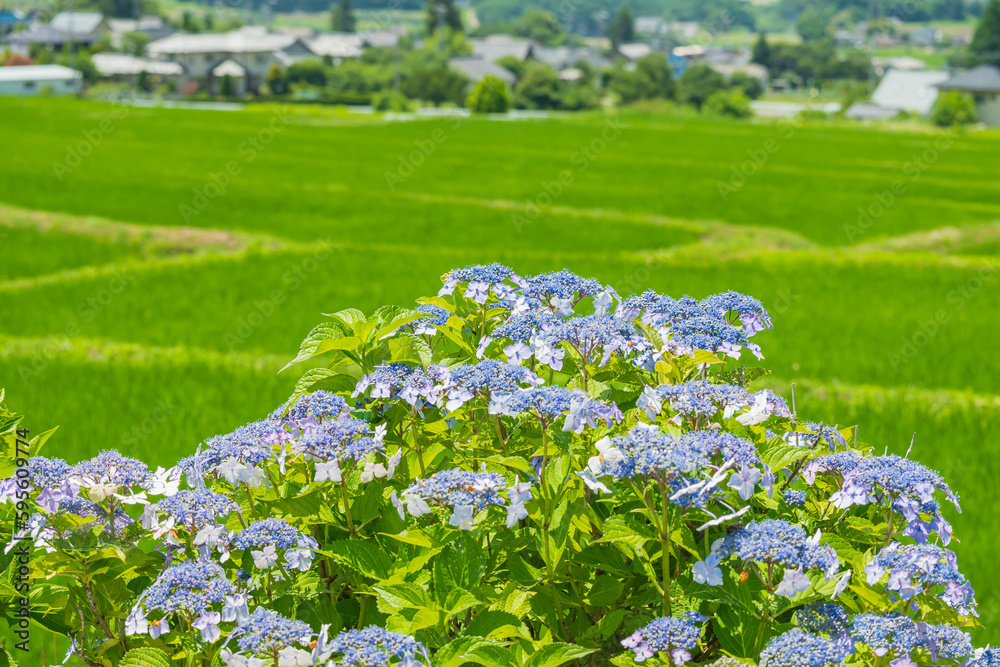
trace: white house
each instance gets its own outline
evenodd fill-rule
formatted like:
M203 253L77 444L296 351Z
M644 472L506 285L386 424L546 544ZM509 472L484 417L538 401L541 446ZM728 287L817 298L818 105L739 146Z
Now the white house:
M982 65L958 74L936 86L941 90L953 90L963 92L973 96L979 118L984 124L991 126L1000 126L1000 68L988 65Z
M908 71L889 69L885 74L872 95L872 102L882 108L915 113L926 116L930 114L938 95L937 85L948 79L948 74L942 71Z
M109 30L109 25L101 13L89 12L58 12L48 24L24 31L13 33L6 38L11 50L16 53L27 54L33 44L39 44L49 47L60 48L69 43L85 46L89 46L101 39Z
M201 86L216 91L217 85L215 70L229 60L244 70L246 91L257 91L272 65L276 63L284 67L303 59L315 58L316 54L302 39L292 36L267 32L266 28L248 26L228 33L177 33L149 44L146 50L153 59L177 63L183 67L186 80L183 87L184 92L192 92ZM231 76L236 69L227 65L226 70Z
M100 76L107 80L127 83L135 85L140 75L145 74L163 81L172 81L178 84L185 70L177 63L145 59L122 53L111 53L101 52L95 54L91 57L94 65Z
M42 91L48 89L57 94L75 93L81 89L82 79L82 73L60 65L30 65L21 66L0 67L0 95L15 95L32 96L37 95Z

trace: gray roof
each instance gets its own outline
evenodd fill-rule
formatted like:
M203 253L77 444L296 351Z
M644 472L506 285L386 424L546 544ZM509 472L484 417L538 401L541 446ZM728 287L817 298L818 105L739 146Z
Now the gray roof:
M55 81L80 79L83 75L75 70L59 65L36 65L0 67L0 81L7 82L32 81Z
M121 75L137 75L141 73L164 75L179 75L183 73L183 69L179 63L149 60L122 53L110 53L102 52L94 54L91 58L94 65L99 73L106 76Z
M1000 68L988 65L982 65L970 70L960 73L937 85L938 89L974 92L1000 92Z
M191 53L271 53L289 48L298 43L306 53L312 52L302 41L293 36L271 33L262 28L248 26L241 29L225 33L176 33L163 39L151 42L147 48L149 54L154 57Z
M482 58L492 63L498 59L507 56L512 56L521 61L531 57L535 43L530 40L513 37L509 35L492 35L484 39L475 39L469 40L475 56Z
M880 106L875 104L861 103L855 103L844 113L847 117L858 120L881 120L890 119L896 116L900 110Z
M942 71L903 71L889 68L872 95L872 102L876 105L889 109L920 113L924 115L929 114L937 97L936 85L948 80L948 74Z
M573 67L581 59L597 69L606 67L611 63L598 52L588 47L575 48L563 46L561 47L539 47L533 49L533 57L540 62L547 64L557 71Z
M48 25L53 29L65 32L71 32L76 35L86 35L92 33L100 27L104 19L102 14L94 12L60 12L54 16Z
M310 39L306 40L309 47L315 54L335 58L355 58L361 55L364 42L362 35L354 33L327 33L318 35Z
M460 71L464 74L474 83L479 81L488 75L496 76L510 85L514 84L516 79L510 71L486 59L473 56L469 57L452 58L449 62L451 67Z

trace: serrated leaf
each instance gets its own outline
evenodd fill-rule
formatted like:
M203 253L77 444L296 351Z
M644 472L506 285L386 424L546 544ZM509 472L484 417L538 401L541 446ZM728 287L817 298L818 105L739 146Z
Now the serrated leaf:
M172 667L171 661L168 655L163 651L159 649L150 647L139 647L131 650L124 656L119 664L119 667Z
M282 371L297 363L306 361L323 353L335 349L354 350L361 342L358 338L346 337L340 325L328 323L321 323L312 329L305 339L301 342L299 351L295 358L282 368Z
M393 564L389 557L374 542L357 540L337 540L326 545L326 549L318 552L330 557L339 564L366 577L383 580L389 577Z
M571 644L561 643L553 643L544 646L531 655L525 664L525 667L557 667L565 663L591 654L599 649L590 649Z

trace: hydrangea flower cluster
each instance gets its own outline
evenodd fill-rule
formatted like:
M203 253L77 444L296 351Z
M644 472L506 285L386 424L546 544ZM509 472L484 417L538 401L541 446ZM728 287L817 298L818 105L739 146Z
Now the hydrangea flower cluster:
M544 382L527 368L518 365L490 359L486 359L475 364L462 364L448 367L439 365L432 370L438 383L437 391L445 402L445 408L449 411L453 411L477 397L488 399L495 393L506 394L519 390L525 385L537 386Z
M503 477L497 473L464 471L459 469L438 471L425 480L418 479L403 492L401 501L394 494L393 501L401 518L405 517L403 506L411 516L418 517L431 512L430 503L453 508L453 513L450 519L450 524L467 531L472 528L475 511L491 506L501 506L505 504L501 492L505 483Z
M226 578L225 573L219 565L211 562L192 562L172 566L165 570L143 594L141 604L147 610L158 610L167 615L177 612L183 612L192 616L198 616L236 591L235 586Z
M318 548L318 544L314 538L298 530L283 520L272 517L251 523L248 527L233 536L230 545L232 549L249 550L256 568L264 570L277 566L280 554L284 553L284 561L293 569L307 571L310 567L315 556L314 550Z
M760 667L833 667L840 664L848 653L844 646L840 643L817 634L810 633L798 627L772 639L761 653L760 660Z
M443 286L438 292L438 296L451 295L459 284L467 284L462 296L471 299L478 304L485 304L491 292L500 298L506 298L515 290L505 281L509 280L519 287L527 284L510 268L497 263L483 265L475 265L460 269L456 269L442 276Z
M976 616L976 603L972 587L958 569L956 556L952 551L930 544L904 545L894 542L878 553L865 569L867 580L870 585L880 584L888 573L886 588L904 600L908 600L938 586L945 587L939 599L963 616Z
M348 630L333 638L325 648L332 654L341 656L334 663L343 667L387 667L393 659L405 667L420 667L422 663L416 660L418 656L423 656L428 666L430 662L426 648L412 637L373 626L369 626L360 630Z
M285 419L289 422L295 423L311 418L318 420L339 418L349 416L351 408L343 397L324 390L318 390L300 397L292 406L285 405L273 412L271 418L275 420Z
M412 406L417 406L424 402L435 404L438 400L434 380L424 369L403 363L395 362L378 366L371 372L362 377L351 396L354 397L362 396L367 393L371 399L402 399Z
M643 662L659 653L668 653L673 665L682 665L691 660L692 656L691 651L695 650L702 634L702 624L708 621L708 617L689 611L684 617L677 618L673 617L659 618L651 622L622 641L622 646L633 650L635 662Z
M868 613L855 617L849 629L850 636L859 648L865 648L878 657L888 656L906 663L913 657L913 651L920 649L927 651L935 662L940 660L961 661L973 652L969 635L954 627L934 625L923 622L917 622L900 614L881 615Z
M530 415L546 424L551 424L560 417L569 413L563 430L581 432L584 424L594 427L600 422L609 427L621 420L621 414L614 403L606 404L591 398L585 394L556 386L542 386L520 389L514 392L493 394L488 413L516 417L522 415Z
M449 311L439 306L431 304L427 304L416 307L416 311L424 314L428 316L420 319L413 324L413 333L417 335L433 336L438 333L437 327L444 326L452 315Z
M297 644L308 645L312 638L313 633L309 625L301 621L289 619L275 612L259 606L255 611L239 621L230 635L236 642L241 651L269 656ZM232 660L226 663L232 665Z
M685 417L712 416L722 409L727 419L739 409L748 406L750 401L750 393L741 387L729 384L717 384L702 380L696 380L674 385L661 385L655 390L656 396L660 401L669 402L670 409ZM646 409L648 414L656 406L650 406ZM660 409L655 409L655 414L659 413Z

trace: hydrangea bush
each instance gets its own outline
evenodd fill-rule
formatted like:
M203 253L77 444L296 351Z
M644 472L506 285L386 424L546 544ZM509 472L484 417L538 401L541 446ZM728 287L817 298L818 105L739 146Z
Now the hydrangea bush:
M293 363L323 364L305 373L287 403L261 420L208 440L168 470L109 451L75 464L34 455L0 487L8 530L7 565L24 542L32 548L31 622L73 639L69 660L89 665L150 664L253 666L557 667L562 664L759 664L764 667L999 665L1000 655L972 648L968 631L978 626L974 591L958 567L946 514L960 509L957 497L937 473L906 457L873 454L852 430L802 420L782 397L750 386L764 371L739 365L741 355L763 356L753 336L773 325L758 300L731 291L698 301L649 292L624 298L609 287L564 271L524 278L495 263L451 271L437 295L419 299L416 308L384 307L369 315L353 309L331 314L308 335ZM7 585L5 614L12 621L16 601Z

